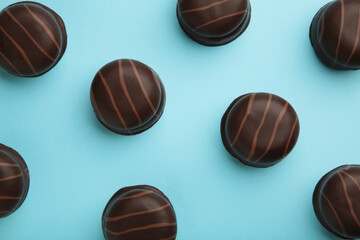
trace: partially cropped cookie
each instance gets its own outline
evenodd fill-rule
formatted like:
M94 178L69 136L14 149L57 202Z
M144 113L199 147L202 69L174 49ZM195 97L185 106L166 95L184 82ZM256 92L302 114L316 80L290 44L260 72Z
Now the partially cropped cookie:
M297 141L300 127L298 117L294 109L287 101L277 95L266 93L249 93L238 98L233 101L223 116L221 123L221 129L222 141L228 152L243 163L250 166L262 168L273 166L279 162L290 153Z
M251 16L251 8L249 0L178 0L177 7L177 15L179 23L184 32L191 38L201 44L209 46L217 46L226 44L234 40L244 32L248 26Z
M141 62L129 59L121 59L109 63L99 70L94 79L91 88L91 102L97 117L102 124L110 130L118 134L125 135L133 135L138 134L152 127L160 118L164 109L166 96L164 87L159 77L155 71Z
M177 233L177 223L174 209L168 198L159 190L151 186L144 185L140 186L137 186L122 188L111 198L104 211L102 219L103 232L106 240L153 240L157 239L170 240L175 240Z
M26 77L34 77L39 76L47 72L55 66L61 59L65 51L67 44L67 36L65 26L63 21L59 15L49 8L39 3L25 1L27 2L20 2L10 5L0 12L0 66L10 73L14 75Z
M0 144L0 218L6 217L14 212L21 206L25 199L27 195L29 188L29 174L28 169L23 159L18 152L4 145Z
M360 165L346 165L337 168L329 172L320 180L315 189L313 196L313 206L317 217L321 224L329 231L340 238L349 239L356 239L360 238Z
M310 29L310 36L311 42L318 57L324 64L334 69L347 70L356 70L360 68L360 46L359 42L360 32L360 0L336 0L327 4L318 11L313 20Z

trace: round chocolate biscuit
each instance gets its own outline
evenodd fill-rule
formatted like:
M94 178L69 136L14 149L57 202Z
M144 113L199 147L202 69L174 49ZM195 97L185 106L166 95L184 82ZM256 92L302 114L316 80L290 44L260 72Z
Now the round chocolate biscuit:
M250 166L263 168L273 166L287 156L296 144L299 133L299 124L298 117L294 109L287 101L276 95L267 93L250 93L239 97L233 101L223 116L221 123L221 130L222 140L224 145L231 155L238 159L243 163Z
M125 135L133 135L138 134L152 127L160 118L163 112L165 104L166 96L164 87L159 77L154 70L142 63L131 59L120 59L112 62L104 66L96 75L93 81L90 94L91 98L91 102L97 117L102 124L110 130L118 134Z
M356 239L360 238L360 165L344 165L333 170L326 174L318 183L314 191L313 198L313 206L317 217L320 222L328 231L341 238L348 239Z
M20 2L10 5L0 12L0 66L10 73L14 75L26 77L34 77L39 76L47 72L55 66L61 59L65 51L67 44L67 36L65 26L63 21L59 15L49 8L39 3L25 1L27 2Z
M168 198L159 190L151 186L143 185L139 186L128 187L121 189L111 198L104 211L102 219L103 232L106 240L152 240L156 239L171 240L176 239L177 231L177 223L174 209Z
M0 144L0 218L6 217L14 212L21 206L25 199L27 195L29 187L29 173L26 164L21 156L14 150L4 145Z
M336 0L327 4L319 10L313 19L310 29L310 39L315 52L320 60L329 67L341 70L356 70L360 68L360 46L359 42L360 34L360 1L356 0Z
M249 24L251 16L251 8L249 0L178 0L177 7L177 17L180 25L184 32L191 38L201 44L208 46L217 46L226 44L234 40L238 37L245 31Z

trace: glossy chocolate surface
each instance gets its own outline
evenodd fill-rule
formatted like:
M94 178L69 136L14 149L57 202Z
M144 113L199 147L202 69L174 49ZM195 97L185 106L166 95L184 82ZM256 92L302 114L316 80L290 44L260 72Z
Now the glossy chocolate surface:
M313 196L313 206L317 217L321 224L329 231L339 237L346 239L356 239L360 238L360 165L344 165L333 170L328 173L320 180L315 189Z
M27 195L29 187L29 174L28 169L24 161L20 155L14 150L4 145L0 144L0 218L6 217L14 212L21 206L25 199Z
M334 69L347 70L356 70L360 68L360 46L359 42L360 32L360 1L356 0L337 0L327 4L318 11L313 20L310 29L310 39L316 53L320 60L326 65Z
M150 186L143 185L124 188L120 190L111 198L104 211L102 221L104 235L106 240L152 240L156 239L171 240L176 239L177 231L177 223L174 209L169 200L160 190Z
M251 13L251 8L249 0L178 0L177 9L177 15L179 23L184 32L191 38L201 44L209 46L217 46L226 44L232 41L241 35L246 29L250 21Z
M65 27L61 18L52 10L41 4L33 2L19 2L9 6L0 12L0 66L10 73L14 75L26 77L34 77L42 75L54 67L61 59L65 51L67 43L67 37Z
M140 133L148 129L158 121L162 114L164 109L166 96L164 87L159 77L154 70L142 63L134 60L126 59L120 59L112 62L106 65L96 74L91 87L91 102L97 117L103 125L113 132L124 135L132 135Z
M298 117L292 106L285 100L276 95L265 93L250 93L237 98L229 107L222 118L221 127L221 134L224 145L229 152L231 154L245 164L254 167L269 167L276 164L289 154L297 142L300 127Z

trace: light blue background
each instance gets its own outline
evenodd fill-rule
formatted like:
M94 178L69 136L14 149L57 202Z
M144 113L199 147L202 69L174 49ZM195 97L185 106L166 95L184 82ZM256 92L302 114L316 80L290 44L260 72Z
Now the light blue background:
M109 0L105 1L93 0L44 0L40 2L54 9L64 19L68 33L68 48L62 60L53 70L41 77L30 79L16 78L0 69L0 142L14 148L23 156L29 167L31 179L29 194L23 206L10 217L0 220L0 240L45 239L102 240L101 216L108 199L121 187L138 184L149 184L158 187L171 199L178 215L178 240L291 239L335 239L320 226L312 210L312 194L317 181L328 171L342 164L359 163L360 127L360 72L331 70L323 66L315 56L308 37L309 26L316 12L327 0L278 1L252 0L252 18L248 29L239 39L225 46L214 48L205 47L190 40L180 29L175 14L176 0ZM291 103L299 115L301 127L300 137L292 153L278 165L267 169L255 169L240 164L227 153L220 139L220 119L231 101L240 95L254 91L265 91L280 95ZM132 58L144 62L157 71L166 87L167 101L164 115L154 127L140 135L131 137L117 135L104 128L96 119L90 103L89 94L90 85L97 70L107 63L118 58ZM1 0L1 9L15 1Z

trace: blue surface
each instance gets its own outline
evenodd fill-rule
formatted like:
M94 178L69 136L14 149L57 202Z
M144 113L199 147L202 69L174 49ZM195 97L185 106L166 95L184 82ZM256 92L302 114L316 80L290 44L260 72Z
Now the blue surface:
M240 38L226 46L214 48L205 47L190 40L180 29L175 14L176 0L144 0L74 1L44 0L40 2L54 9L64 19L69 36L67 51L58 65L44 76L32 79L17 78L0 70L0 142L12 147L22 155L29 166L31 181L29 194L23 206L10 217L0 220L0 240L40 239L53 240L75 239L102 240L101 216L108 199L121 187L138 184L148 184L159 187L171 200L178 215L178 240L290 239L309 240L335 239L321 227L312 210L312 192L318 180L329 170L346 163L359 163L360 125L360 72L343 72L330 70L322 65L315 56L308 37L309 26L316 12L327 0L278 1L253 0L251 25ZM288 100L298 113L301 127L299 140L292 153L278 165L267 169L257 169L244 166L232 158L223 147L220 136L220 119L231 101L240 95L253 91L264 91L274 93ZM107 63L118 58L133 58L148 64L160 75L167 92L167 102L163 116L153 128L137 136L119 136L105 129L96 119L90 103L89 94L90 85L97 70ZM0 0L1 9L15 1Z

